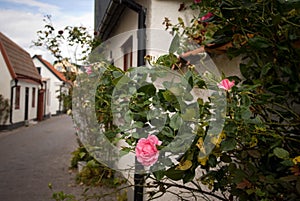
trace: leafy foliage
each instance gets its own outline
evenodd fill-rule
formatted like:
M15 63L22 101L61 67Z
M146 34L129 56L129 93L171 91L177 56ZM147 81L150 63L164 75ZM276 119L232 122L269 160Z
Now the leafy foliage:
M63 47L66 46L70 47L74 47L74 55L76 62L86 60L88 55L93 49L95 47L99 45L100 41L92 36L88 31L86 27L80 26L67 26L59 31L52 23L50 15L46 15L44 20L45 24L44 29L37 31L38 39L32 43L36 46L44 47L51 52L52 55L60 62L64 60L68 60L68 58L62 51Z
M3 95L0 94L0 123L4 124L4 122L5 124L9 116L10 112L10 107L9 100L4 98Z
M176 187L190 192L194 197L196 192L208 200L207 196L211 196L219 200L299 200L300 194L300 137L299 88L300 90L299 55L300 28L299 19L300 5L298 1L267 0L234 0L202 0L190 4L188 8L199 11L199 15L191 19L191 24L187 25L179 18L178 24L173 25L166 17L165 21L166 27L179 35L195 41L201 45L205 45L205 49L213 54L215 49L226 46L226 53L230 58L239 57L244 58L239 68L244 78L239 78L235 76L227 78L235 81L236 85L226 92L227 104L224 127L218 138L211 137L207 131L212 99L207 102L200 99L196 102L200 116L197 120L197 131L194 136L194 140L185 153L170 167L155 172L147 177L154 180L146 186L157 188L149 193L151 199L158 197L169 191L170 187ZM187 93L180 90L180 84L175 85L173 90L154 90L151 84L137 86L135 91L126 87L126 79L123 85L119 83L125 75L133 72L124 72L111 65L105 65L100 67L104 73L99 82L96 93L95 107L98 122L105 125L105 134L114 144L123 138L130 147L122 150L125 154L133 150L137 140L147 134L136 132L124 132L119 136L121 130L114 123L111 108L113 90L118 84L125 95L132 90L132 97L121 99L120 104L128 104L129 108L124 119L128 130L145 128L150 123L154 123L162 116L166 117L164 127L157 135L163 143L161 148L170 144L178 133L179 125L190 126L195 122L181 123L194 115L192 110L180 111L180 102L176 98L176 93ZM175 36L168 55L163 55L155 61L155 65L162 65L182 73L190 85L202 88L207 88L205 82L193 73L193 68L180 60L175 53L181 54L185 51ZM206 138L215 146L209 155L205 155L204 139ZM159 103L163 110L174 115L167 115L158 110L150 109ZM185 146L183 137L175 147ZM208 190L203 190L202 185L207 185ZM171 182L173 181L183 181L183 184ZM224 114L219 111L213 111L219 115ZM94 77L96 72L87 76ZM201 171L201 176L197 175L197 171ZM153 82L158 78L152 76ZM189 95L181 95L188 99ZM184 184L192 184L191 188ZM212 14L207 19L207 13Z
M243 62L240 66L240 70L243 76L243 80L233 77L239 85L228 94L227 118L223 132L226 137L215 151L207 159L206 164L201 159L198 163L205 172L201 177L196 179L207 185L214 191L229 192L229 196L224 196L224 200L231 200L235 198L239 200L298 200L300 195L299 182L299 164L296 160L300 153L300 130L299 95L300 77L299 68L300 64L299 53L300 28L299 19L300 6L299 1L276 1L272 0L260 1L233 1L229 0L217 1L202 0L198 3L193 3L190 8L199 10L199 15L192 20L191 26L183 25L180 19L177 25L168 24L167 27L194 40L198 33L203 39L196 41L206 46L206 50L210 52L225 44L229 44L226 52L229 57L243 57ZM191 168L182 172L173 170L165 175L174 180L184 179ZM215 16L204 22L199 19L203 16L203 12L212 12ZM193 160L191 164L196 164L197 160ZM212 33L212 37L206 37ZM201 24L201 28L197 23Z

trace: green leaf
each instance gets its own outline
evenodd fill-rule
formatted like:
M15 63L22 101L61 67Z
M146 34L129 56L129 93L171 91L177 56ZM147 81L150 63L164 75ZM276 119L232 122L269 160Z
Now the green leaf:
M257 150L248 150L247 152L251 157L256 158L260 158L261 157L261 153Z
M228 138L230 139L226 139L225 141L222 141L221 146L221 150L225 151L229 151L235 149L235 148L237 144L236 140L233 138Z
M241 117L245 120L251 119L250 118L252 114L249 108L245 107L244 106L241 110Z
M179 38L178 34L176 34L173 39L169 48L169 53L175 53L179 47L180 45L180 36Z
M170 119L170 127L174 129L174 130L178 130L180 127L182 123L183 122L181 117L180 117L178 113L174 114Z
M251 101L248 95L242 94L241 96L241 100L244 107L249 107L251 103Z
M230 156L223 154L220 158L221 161L227 163L233 162L232 161L232 160Z
M175 170L175 168L172 168L168 169L165 173L166 176L171 179L175 181L181 180L183 177L185 172L181 170Z
M288 159L289 157L289 152L286 150L282 148L276 147L273 151L274 155L281 159Z
M156 180L160 181L165 175L165 170L161 170L153 172L153 174L156 179Z
M177 98L173 95L175 94L173 94L169 91L165 91L161 93L163 94L163 96L166 101L171 102L175 99Z
M293 161L291 160L283 160L285 161L281 161L280 164L282 164L282 165L290 167L294 165Z
M195 119L196 113L196 112L194 108L189 108L182 114L181 115L182 119L185 121L192 121L193 119L194 117Z
M115 78L119 78L119 77L123 76L123 73L119 71L113 71L112 73Z
M80 152L79 155L82 160L86 154L85 152Z
M272 68L272 64L270 63L268 63L262 67L261 73L261 77L267 74Z
M248 42L249 42L249 45L254 46L252 47L260 49L263 48L268 48L273 45L265 38L260 36L255 36L257 37L250 38Z
M184 176L183 179L183 183L187 183L193 180L195 176L195 171L186 171Z
M173 138L174 136L174 134L171 128L167 127L164 127L162 131L161 130L161 134L165 135L165 136Z
M145 92L143 93L147 94L147 96L154 96L156 93L156 89L154 85L152 84L147 84L149 85L145 85L141 87L136 91L139 92Z
M281 95L285 95L286 93L286 88L282 85L272 85L272 86L268 88L268 90L276 94Z

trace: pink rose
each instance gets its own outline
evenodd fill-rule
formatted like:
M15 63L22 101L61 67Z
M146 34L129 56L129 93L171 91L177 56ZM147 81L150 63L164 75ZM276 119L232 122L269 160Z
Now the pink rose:
M199 20L204 21L212 17L214 15L210 12L207 13L207 14L200 18L202 19Z
M222 89L229 91L235 84L235 83L234 79L233 81L229 81L228 79L223 79L218 85L219 88Z
M137 159L142 165L146 166L150 166L154 164L158 159L159 153L156 146L159 145L161 145L162 142L158 140L158 138L154 135L148 135L148 137L139 139L135 149Z
M201 2L201 0L194 0L194 4L195 2L196 4Z
M92 70L91 66L88 66L84 67L86 71L86 72L89 76L92 72Z

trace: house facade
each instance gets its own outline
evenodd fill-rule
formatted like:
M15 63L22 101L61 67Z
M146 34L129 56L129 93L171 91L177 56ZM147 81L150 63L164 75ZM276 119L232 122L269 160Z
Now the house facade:
M32 58L33 62L35 66L38 70L42 78L43 84L43 88L45 92L44 95L44 117L48 117L52 115L56 115L62 113L64 109L63 105L63 101L58 97L61 97L63 93L64 94L68 94L68 89L70 84L67 80L64 75L54 68L54 66L44 59L43 59L41 55L34 55Z
M38 72L34 65L28 52L27 52L11 40L6 36L0 32L0 48L1 52L0 57L0 93L3 97L9 101L9 117L6 122L1 122L0 128L5 129L7 128L20 126L25 124L32 120L37 120L39 112L43 112L39 109L39 105L42 101L38 98L40 93L42 93L41 89L42 85L41 77Z
M149 55L156 57L163 54L167 55L172 38L171 34L165 30L166 27L163 23L166 16L172 24L177 24L179 16L185 24L189 24L192 16L197 14L188 9L188 12L183 11L179 11L180 5L183 1L173 0L175 1L165 0L122 0L118 1L112 0L95 0L95 30L99 38L103 41L105 41L111 38L116 38L118 41L118 46L114 45L113 49L109 53L109 57L113 59L112 63L125 70L133 66L140 66L145 65L144 60L144 56ZM236 75L240 75L239 68L235 68L241 63L241 58L236 58L230 61L225 54L215 54L211 56L217 68L227 76ZM145 33L136 32L137 29L146 29Z

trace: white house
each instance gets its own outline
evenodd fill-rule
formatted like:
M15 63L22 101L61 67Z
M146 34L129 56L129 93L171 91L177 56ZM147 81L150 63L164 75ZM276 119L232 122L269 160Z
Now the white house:
M56 115L62 113L64 109L63 106L63 101L58 98L58 97L64 93L68 94L68 87L70 84L67 80L64 75L54 68L54 66L44 59L43 59L41 55L34 55L32 58L34 64L38 70L42 78L43 83L45 92L44 97L45 100L44 105L44 116L46 117L52 115Z
M106 55L114 65L126 70L130 67L136 67L145 65L144 57L147 55L156 56L167 54L173 37L165 30L165 26L163 23L166 17L174 24L178 24L178 17L182 18L185 24L189 24L193 15L197 16L197 14L190 10L187 11L189 12L179 11L180 5L185 1L179 0L150 0L95 0L95 30L99 38L103 41L110 41L102 47L108 48L107 49ZM226 76L235 75L240 75L239 68L237 68L240 62L240 58L229 60L225 54L215 54L211 56L217 71L223 72ZM176 200L176 196L169 195L165 197L156 200ZM133 200L133 195L129 195L128 200ZM197 49L204 49L202 46ZM138 199L141 200L140 196ZM141 31L136 31L138 29Z
M41 78L31 59L30 55L23 49L3 34L0 31L0 48L1 52L0 57L0 94L2 94L4 98L9 100L10 106L10 112L8 120L0 125L0 128L4 128L4 129L23 125L29 121L38 119L41 108L39 109L40 104L42 100L38 99L39 94L43 92L40 90L42 85Z
M168 49L171 42L172 36L165 29L166 27L163 23L166 16L172 24L178 24L178 17L182 18L185 24L189 24L193 15L197 16L197 13L193 13L190 9L187 12L183 11L179 11L180 5L186 1L172 0L121 0L117 1L113 0L95 0L95 30L99 38L104 41L114 37L118 39L118 45L112 45L114 49L109 54L115 65L126 70L128 67L144 65L144 56L147 55L156 56L168 53ZM241 62L240 58L229 60L225 54L214 54L212 58L217 67L227 76L236 75L240 75L239 69L235 67ZM147 29L146 33L140 33L141 35L133 31L138 29Z

